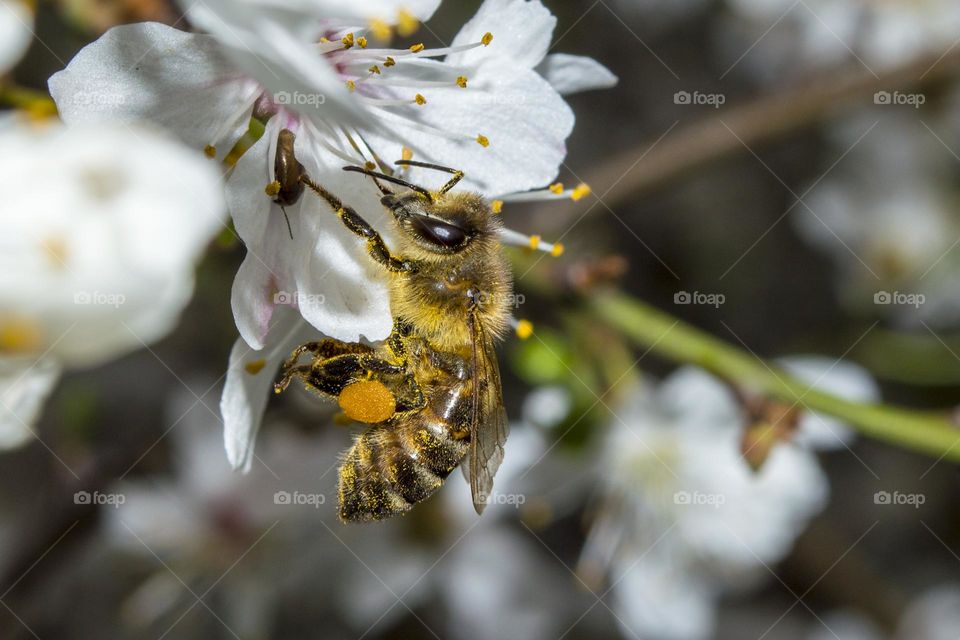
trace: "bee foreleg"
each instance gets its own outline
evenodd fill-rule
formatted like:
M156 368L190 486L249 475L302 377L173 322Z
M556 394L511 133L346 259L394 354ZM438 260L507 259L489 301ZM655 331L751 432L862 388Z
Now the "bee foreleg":
M345 206L339 198L305 176L302 176L300 180L327 202L348 230L366 240L368 254L377 262L392 272L403 272L412 270L413 263L396 257L392 255L379 233L351 207Z

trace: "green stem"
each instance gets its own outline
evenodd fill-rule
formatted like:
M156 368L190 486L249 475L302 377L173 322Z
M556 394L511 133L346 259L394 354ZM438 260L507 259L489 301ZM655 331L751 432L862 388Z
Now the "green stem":
M903 409L879 404L867 404L846 400L826 392L815 389L747 352L733 346L646 304L622 294L600 296L590 304L601 318L621 331L638 347L677 362L696 365L720 377L771 397L839 418L863 434L892 444L960 463L960 430L944 415Z

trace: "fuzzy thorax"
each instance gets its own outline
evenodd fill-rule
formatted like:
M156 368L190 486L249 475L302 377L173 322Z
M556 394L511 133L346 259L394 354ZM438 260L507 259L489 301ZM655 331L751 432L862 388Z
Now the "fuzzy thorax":
M479 195L463 192L448 195L431 204L422 203L416 211L450 222L470 231L471 238L460 251L442 252L431 250L406 229L401 217L397 219L400 254L416 263L419 267L412 273L399 273L393 279L391 289L391 304L394 314L408 321L437 349L449 351L463 350L472 344L470 317L474 313L481 328L490 338L503 336L509 326L513 296L512 276L500 242L501 222L493 215L488 203Z

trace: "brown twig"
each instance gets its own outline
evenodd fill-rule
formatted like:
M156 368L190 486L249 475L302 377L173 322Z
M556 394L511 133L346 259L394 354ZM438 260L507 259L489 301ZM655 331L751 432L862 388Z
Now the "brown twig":
M832 72L820 79L722 111L716 115L677 128L657 142L647 141L613 157L585 176L595 193L611 208L639 194L665 185L707 164L754 148L805 128L873 100L875 92L911 90L933 84L960 73L960 47L944 55L926 56L883 72L878 76L867 70ZM536 223L545 223L542 228L553 228L583 214L584 204L571 202L559 208L556 202L534 212Z

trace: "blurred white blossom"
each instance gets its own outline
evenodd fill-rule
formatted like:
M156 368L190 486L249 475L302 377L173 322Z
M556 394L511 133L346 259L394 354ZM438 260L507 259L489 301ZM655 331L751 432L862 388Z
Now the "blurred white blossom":
M596 516L581 558L581 572L595 582L606 574L625 634L642 637L684 640L711 636L716 599L728 589L748 587L786 555L810 519L826 505L828 482L812 451L795 442L778 444L759 471L752 472L740 452L744 420L732 392L718 380L698 369L683 368L654 388L639 388L611 425L601 462L606 477ZM807 362L790 366L831 392L861 394L867 389L860 373L844 365L831 368L831 361Z
M810 209L800 205L792 212L793 220L802 235L830 255L840 269L840 292L849 309L893 318L906 325L924 321L936 324L952 324L960 315L960 287L954 273L960 261L960 252L954 251L960 230L955 204L957 193L949 170L955 160L928 126L905 115L858 119L837 130L837 149L852 149L841 164L815 185L805 200Z
M960 626L960 584L954 582L937 586L920 593L908 606L901 619L897 629L896 640L955 640Z
M193 290L193 269L208 244L224 223L224 207L216 169L177 143L143 128L100 126L67 127L48 125L33 127L10 126L0 131L0 189L4 194L4 212L0 219L0 362L3 384L2 441L10 445L25 438L61 368L95 366L160 339L174 327Z
M726 0L734 14L726 24L730 32L740 32L740 48L746 62L756 68L766 67L792 71L849 61L872 71L904 63L921 54L944 54L956 45L960 26L960 5L950 0L894 0L884 1L842 0Z
M0 0L0 75L12 68L20 59L27 49L32 39L34 18L33 12L25 0Z

